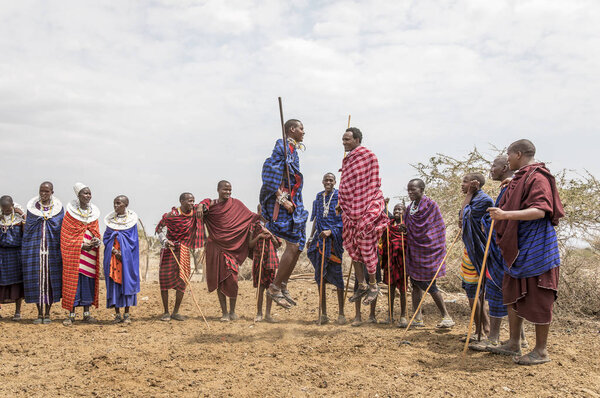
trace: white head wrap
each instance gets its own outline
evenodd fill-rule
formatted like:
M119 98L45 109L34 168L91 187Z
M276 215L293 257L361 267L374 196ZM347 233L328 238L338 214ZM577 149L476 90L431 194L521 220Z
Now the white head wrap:
M75 191L76 196L78 196L79 192L83 189L87 187L88 186L82 183L78 182L73 186L74 193Z

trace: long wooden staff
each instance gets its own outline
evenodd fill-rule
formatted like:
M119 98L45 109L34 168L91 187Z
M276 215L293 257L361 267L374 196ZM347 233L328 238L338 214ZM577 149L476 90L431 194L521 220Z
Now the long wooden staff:
M350 278L351 278L353 266L351 261L347 278L344 296L344 300L345 302L348 293ZM350 128L351 116L349 113L348 120L348 124L347 128Z
M388 302L389 316L390 326L393 322L392 304L391 293L392 289L391 280L391 269L390 246L390 242L389 238L390 232L390 228L388 224L386 237L387 241L387 258L388 280ZM385 211L386 213L386 217L388 217L387 203Z
M461 230L459 230L457 234L452 243L448 249L443 259L438 267L434 276L432 280L423 294L419 304L409 322L407 327L401 337L402 340L410 328L411 325L419 311L426 297L429 290L435 281L448 255L461 234Z
M469 341L471 336L474 319L477 306L479 299L479 295L482 282L483 278L485 274L485 270L492 234L493 232L494 220L492 219L489 232L482 264L479 279L475 296L476 298L473 305L468 331L462 355L464 360L466 353L468 349Z
M290 183L290 178L289 169L287 161L288 155L288 148L287 139L283 114L282 105L282 98L278 97L279 108L280 114L280 118L282 130L283 143L284 155L284 161L285 173L287 178L288 188L291 196L292 187ZM290 200L292 199L290 196Z
M256 298L257 302L257 309L260 296L261 281L262 271L262 264L264 256L265 247L266 241L266 239L263 241L261 257L259 263L259 270L257 288ZM255 321L256 323L256 317L255 319L254 323ZM262 312L262 307L261 310Z
M210 328L210 327L197 301L193 292L193 290L190 285L190 292L193 300L202 317L208 328ZM177 263L180 270L181 270L181 265L179 261L172 248L170 246L169 248L170 250ZM190 279L188 278L184 278L184 281L186 284L185 288L188 289L187 288L190 283ZM181 276L181 271L180 274Z
M325 238L326 240L325 236L322 241L323 243L322 248L321 261L320 274L319 295L319 312L318 310L319 316L318 325L321 325L322 308L323 292L323 275L324 271L325 249Z
M405 251L404 242L406 235L407 234L403 233L402 232L403 238L401 242L402 248L403 263L404 281L404 287L405 291L408 291L407 280L406 266L405 255ZM403 215L402 212L400 216L401 220L400 219L401 226L403 223Z

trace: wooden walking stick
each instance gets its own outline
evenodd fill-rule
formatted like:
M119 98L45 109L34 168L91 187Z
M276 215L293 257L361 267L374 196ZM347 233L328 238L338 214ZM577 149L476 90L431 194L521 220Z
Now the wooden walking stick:
M282 98L278 96L278 101L280 114L280 118L282 129L283 145L285 161L284 160L285 173L285 177L287 178L288 188L291 195L292 187L290 183L290 178L289 169L287 161L288 153L288 149L287 138L285 128L285 124L283 115L282 104Z
M429 290L435 281L448 255L461 234L461 230L459 230L457 234L452 243L448 249L443 259L438 267L434 276L432 280L423 294L418 306L416 309L405 330L401 337L402 340L410 328L416 316L419 312Z
M322 241L323 242L322 249L321 258L322 256L320 271L321 271L320 275L319 296L319 316L318 325L321 325L322 308L323 294L323 275L324 271L325 249L325 238L326 240L325 236Z
M259 270L257 288L256 301L257 299L257 309L260 296L261 281L262 271L262 264L264 256L265 247L266 241L266 239L263 241L261 257L259 263ZM254 323L256 323L256 319L255 317ZM262 312L262 306L261 308L261 314Z
M479 301L479 296L480 290L485 273L485 269L490 246L493 229L495 220L492 219L489 232L488 237L486 244L485 251L480 273L479 279L475 296L476 298L473 305L472 311L465 343L462 355L464 360L466 353L468 349L469 341L471 336L474 319L478 301Z
M390 246L390 242L389 238L390 232L390 228L388 224L386 237L387 241L387 259L388 281L388 298L389 320L391 326L393 323L393 317L392 304L391 293L392 289L391 280L391 269ZM386 213L386 217L388 217L387 203L385 211Z
M408 291L407 282L406 264L405 257L405 248L404 243L406 235L405 233L402 233L402 239L401 243L403 260L403 264L404 282L404 287L406 293ZM400 216L400 220L401 226L403 223L403 214L401 214Z
M208 328L210 328L210 327L197 301L193 292L193 290L190 285L190 292L193 300L202 317ZM180 270L181 272L181 265L179 261L172 248L170 246L169 248L170 250L177 263ZM185 288L187 289L187 288L190 283L190 279L188 278L183 278L186 284Z
M350 279L351 278L353 266L351 261L347 278L344 296L344 301L346 300L348 292ZM348 124L347 128L350 128L351 116L349 113L348 120Z

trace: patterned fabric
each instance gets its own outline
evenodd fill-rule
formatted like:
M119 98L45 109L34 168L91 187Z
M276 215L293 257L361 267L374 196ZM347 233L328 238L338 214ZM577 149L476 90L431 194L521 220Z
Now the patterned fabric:
M84 275L93 279L96 275L97 267L98 249L93 249L89 251L81 249L81 252L79 260L79 272ZM90 232L86 230L84 234L83 240L83 244L89 244L94 236Z
M534 208L542 210L547 214L543 219L528 221L500 220L496 223L497 241L500 247L507 266L506 272L514 278L526 278L544 274L551 269L560 266L560 260L556 235L554 228L565 214L557 189L555 179L542 162L521 167L515 174L499 204L500 208L506 211Z
M97 296L96 292L98 291L96 287L96 278L92 278L88 277L81 273L79 273L78 276L77 286L73 301L73 304L71 308L76 307L93 305L96 296Z
M167 229L167 239L175 244L175 248L164 247L161 251L159 274L160 289L165 290L174 289L178 291L184 292L186 287L186 282L189 278L191 273L190 258L190 249L194 249L202 247L205 242L204 230L201 222L195 215L196 209L196 205L190 215L183 214L178 208L174 207L169 213L165 213L155 229L156 233L160 233L165 226Z
M48 304L60 301L62 291L62 260L60 247L61 235L61 229L64 213L64 208L60 212L47 220L28 211L23 237L22 250L23 279L25 291L25 303Z
M400 292L406 292L403 256L403 251L406 252L406 248L405 235L400 230L400 224L396 224L394 220L390 220L389 229L385 230L381 239L382 243L381 255L381 259L383 271L383 283L388 284L388 252L389 252L390 262L390 274L391 286L394 288L398 288ZM389 250L388 249L388 239L389 241Z
M489 312L489 316L497 318L502 318L508 315L507 307L503 303L503 296L502 289L498 287L493 283L487 283L486 286L485 297L488 302Z
M466 247L463 252L460 273L460 277L465 284L477 284L479 279L479 274L477 270L471 261L468 253Z
M482 218L487 214L487 209L493 206L494 203L490 196L479 189L473 196L469 204L464 207L462 219L462 237L468 257L471 261L472 266L475 270L477 277L479 276L483 261L487 240L487 236L482 227ZM466 277L465 282L470 283L467 279Z
M137 303L137 294L140 290L139 257L139 242L137 225L128 229L120 230L114 230L108 227L104 234L103 241L105 246L104 255L104 273L107 291L107 308L115 307L120 308L130 306L135 306ZM111 275L112 262L116 263L116 258L112 253L113 247L121 251L122 262L120 262L121 266L120 281L114 279Z
M503 282L505 263L500 248L497 244L496 231L493 231L491 239L486 270L486 276L489 283L494 285L497 290L502 291L502 280ZM486 236L489 232L491 225L491 218L487 212L482 219L482 225L483 231ZM498 207L499 202L506 190L506 187L502 187L499 195L494 204L494 207Z
M339 189L339 204L342 209L343 231L343 237L344 247L354 261L358 261L365 264L370 275L375 272L378 258L376 248L383 230L387 226L388 220L384 212L385 206L383 195L380 188L381 184L378 161L374 153L363 146L359 146L347 154L343 161L341 170L342 174Z
M344 288L344 284L341 264L344 251L343 246L342 232L343 228L342 221L342 217L335 214L335 209L338 203L338 192L335 188L332 192L324 197L325 191L319 192L313 202L311 219L314 223L314 234L307 250L307 256L315 269L315 280L319 285L321 277L321 258L323 250L323 240L318 237L322 231L329 230L332 232L331 236L325 240L325 259L323 279L328 283L332 284L339 288ZM325 204L329 204L327 214L325 218L324 200Z
M82 247L86 230L94 237L100 238L99 225L97 220L87 224L74 218L68 211L63 220L61 231L61 251L63 262L62 287L62 307L70 311L74 307L79 281ZM94 268L95 272L93 277L95 290L92 304L96 307L98 306L98 293L99 281L98 274L99 254L98 250L93 250L94 253L89 253L95 259Z
M265 160L262 170L262 185L259 198L264 219L267 220L266 227L275 235L289 242L299 245L299 250L303 251L306 240L306 222L308 218L308 212L304 208L302 196L303 178L300 169L299 156L293 145L289 145L288 156L285 160L283 140L279 139L276 143L271 156ZM291 215L281 206L275 218L276 198L277 189L283 188L289 192L288 182L284 167L287 162L292 186L290 196L292 201L296 206L294 211Z
M273 239L258 239L253 250L249 251L249 258L253 260L252 275L254 288L258 287L259 267L261 267L260 276L260 285L265 288L268 288L271 283L273 283L279 264L279 260L277 254L277 248L281 246L282 243L280 239L273 235ZM255 238L262 232L262 225L259 221L252 225L250 234L253 240Z
M185 215L178 208L173 207L170 212L164 214L161 220L156 226L155 233L160 233L165 226L167 229L167 239L173 242L176 246L183 245L192 250L203 247L205 242L204 229L201 221L195 215L196 209L196 205L190 215Z
M206 279L209 293L217 289L228 297L236 297L238 289L237 282L239 267L248 256L249 241L248 236L251 226L258 220L259 215L252 212L240 201L234 197L222 202L208 199L201 202L208 208L208 212L204 214L204 222L207 228L209 236L206 246Z
M112 254L111 250L109 262L110 263L109 278L113 281L118 284L122 284L122 278L123 266L122 261L118 259L116 255ZM117 239L114 240L113 249L116 250L120 250L120 245Z
M446 227L439 208L436 202L424 195L419 202L417 211L411 215L411 208L414 203L407 207L405 214L405 220L407 228L407 257L406 261L407 271L410 277L418 281L430 281L432 280L446 253ZM438 278L445 276L445 264L443 264L437 277Z
M21 250L23 227L21 224L14 225L0 228L0 286L6 286L21 283L23 282L22 266L21 259Z

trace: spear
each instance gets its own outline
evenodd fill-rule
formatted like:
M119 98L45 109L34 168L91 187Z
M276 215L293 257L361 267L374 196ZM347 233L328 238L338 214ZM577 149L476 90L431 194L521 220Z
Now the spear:
M344 300L345 302L348 292L350 279L352 272L352 267L353 269L352 262L350 265L346 283L345 291L344 296ZM348 120L348 124L347 128L350 128L351 116L349 113Z
M479 279L475 296L477 298L474 302L473 307L471 312L471 316L466 339L465 344L463 349L462 358L464 359L467 351L472 331L472 328L479 298L480 290L485 273L487 259L489 251L490 244L493 231L494 221L496 221L492 219L489 232L488 237L486 244L484 256L481 268L480 273Z

